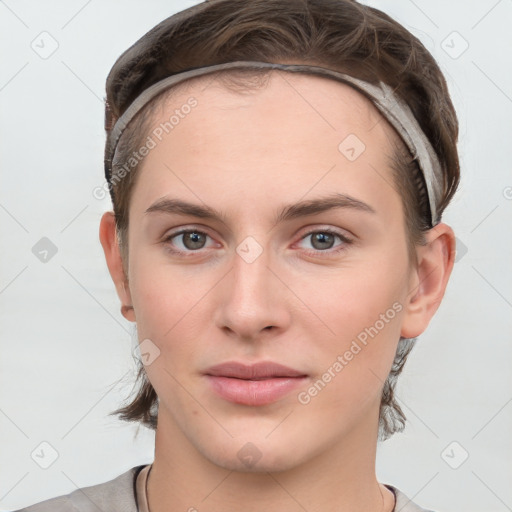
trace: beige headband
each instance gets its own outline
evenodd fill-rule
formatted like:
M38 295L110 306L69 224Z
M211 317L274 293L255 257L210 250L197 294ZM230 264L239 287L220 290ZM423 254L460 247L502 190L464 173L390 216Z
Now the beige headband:
M412 112L406 103L395 95L389 86L381 82L377 86L342 73L322 67L307 65L283 64L253 61L235 61L226 63L197 68L171 75L144 90L130 105L114 124L110 136L110 143L105 153L105 177L110 184L112 163L117 145L125 128L137 113L156 96L173 85L194 77L226 69L240 68L262 69L267 68L293 72L299 72L313 74L335 79L351 86L369 98L402 138L422 172L425 181L429 202L432 227L440 221L436 208L441 198L443 178L441 166L435 151L419 125Z

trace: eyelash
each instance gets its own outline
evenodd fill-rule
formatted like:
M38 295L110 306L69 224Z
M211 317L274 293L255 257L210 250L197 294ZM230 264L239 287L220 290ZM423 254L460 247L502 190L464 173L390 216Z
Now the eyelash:
M326 257L337 255L342 252L346 250L348 245L352 244L352 240L338 232L334 230L326 228L327 229L320 229L312 230L308 232L301 237L299 241L302 241L314 234L319 233L332 235L338 238L342 243L338 247L333 249L319 250L306 250L306 254L312 256L317 256L320 254L326 254L325 258Z
M310 236L317 233L329 234L339 238L342 243L336 249L318 250L307 250L306 254L310 256L317 256L320 254L325 253L329 256L336 255L347 249L347 246L353 243L351 239L336 231L331 229L317 229L308 232L301 237L299 241L303 241ZM167 250L173 254L186 257L193 257L195 253L199 253L201 249L185 251L178 250L171 247L170 243L172 239L184 234L193 233L204 235L211 238L206 232L195 229L184 229L177 232L172 233L163 240L164 243L168 244Z

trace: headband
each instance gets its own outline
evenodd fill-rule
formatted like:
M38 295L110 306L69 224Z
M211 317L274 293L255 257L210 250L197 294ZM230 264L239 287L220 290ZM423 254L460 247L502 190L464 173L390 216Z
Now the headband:
M283 64L254 61L236 61L196 68L171 75L157 82L143 91L129 106L126 110L116 121L110 133L105 153L105 177L110 184L112 169L112 163L117 145L124 130L137 113L155 97L172 86L188 79L226 69L263 69L267 68L293 72L307 73L334 79L349 85L366 96L396 130L408 148L413 158L417 163L422 173L426 187L430 209L431 226L435 225L441 220L438 216L437 208L442 192L443 175L440 163L435 151L414 116L408 105L401 99L396 96L388 85L382 82L376 85L327 68L309 65Z

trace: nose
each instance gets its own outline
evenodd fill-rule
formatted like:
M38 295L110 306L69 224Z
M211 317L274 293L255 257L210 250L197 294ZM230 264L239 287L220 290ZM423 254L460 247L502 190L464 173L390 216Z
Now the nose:
M216 307L214 315L215 325L232 336L248 341L254 341L266 336L272 332L275 335L287 329L290 324L290 309L288 304L290 297L285 295L287 288L277 276L276 265L272 264L269 250L263 250L256 259L246 258L242 250L234 254L232 268L216 288Z

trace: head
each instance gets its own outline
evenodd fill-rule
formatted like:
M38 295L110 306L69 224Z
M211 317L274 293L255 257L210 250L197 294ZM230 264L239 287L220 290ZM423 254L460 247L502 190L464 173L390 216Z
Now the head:
M159 95L135 117L120 138L113 164L113 175L120 177L110 188L114 210L103 215L99 234L126 319L136 323L139 341L148 340L156 356L149 366L139 363L138 390L130 404L114 412L124 420L140 422L153 429L163 421L214 462L224 464L248 441L274 456L268 467L285 467L313 455L337 438L366 435L378 428L383 439L404 428L405 417L394 396L395 382L417 337L426 329L442 298L453 263L454 239L451 229L443 223L431 227L423 175L399 136L368 99L347 85L322 77L276 71L230 71L190 79ZM443 213L458 185L457 120L443 76L429 52L407 30L380 11L348 0L273 0L271 11L266 0L217 0L198 5L160 23L118 59L107 80L108 113L116 120L140 93L166 76L195 67L240 60L319 65L373 83L384 82L410 107L442 164L444 182L438 212ZM308 375L296 391L269 405L253 406L223 400L211 388L204 373L214 365L231 360L249 362L271 359ZM343 140L356 141L358 157L350 160L343 151ZM269 436L283 416L294 414ZM290 446L303 446L290 456ZM322 440L311 433L322 429ZM337 208L321 208L331 201Z

